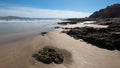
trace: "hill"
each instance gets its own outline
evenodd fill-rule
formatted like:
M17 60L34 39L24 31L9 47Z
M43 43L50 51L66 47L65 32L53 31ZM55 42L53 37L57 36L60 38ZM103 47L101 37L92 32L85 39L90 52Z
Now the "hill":
M6 16L4 17L0 17L1 20L6 20L17 19L30 19L28 18L15 16Z
M101 9L100 10L95 12L91 15L90 14L89 18L111 18L120 17L120 4L114 4L110 6L105 7L107 8Z

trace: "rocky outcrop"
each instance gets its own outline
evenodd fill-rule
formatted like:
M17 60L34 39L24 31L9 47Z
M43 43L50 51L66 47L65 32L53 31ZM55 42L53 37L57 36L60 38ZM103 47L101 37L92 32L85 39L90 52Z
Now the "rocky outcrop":
M70 21L68 22L59 22L58 24L62 25L73 24L77 24L77 22Z
M80 27L73 28L66 32L63 33L66 33L72 37L74 37L76 39L83 39L85 41L98 47L110 50L116 50L114 49L120 50L120 24L115 24L117 25L114 24L110 24L108 28L100 28L86 27L78 28Z
M72 22L78 22L91 21L97 21L99 19L95 18L68 18L70 19L65 19Z
M120 4L112 4L114 5L108 6L105 8L95 12L91 15L90 14L89 18L111 18L120 17Z

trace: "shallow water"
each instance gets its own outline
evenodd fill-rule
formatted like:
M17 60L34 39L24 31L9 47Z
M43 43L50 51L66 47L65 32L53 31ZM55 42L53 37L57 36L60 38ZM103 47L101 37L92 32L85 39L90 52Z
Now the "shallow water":
M13 21L0 21L0 35L3 34L11 33L16 32L28 30L33 30L37 29L35 30L46 28L51 28L55 26L56 25L58 25L55 23L58 23L56 22L60 20L43 20L29 21L19 21L15 20L17 21L13 20L15 21L11 20Z
M13 20L9 21L0 21L0 44L9 42L14 41L21 39L26 38L31 36L40 34L42 32L47 32L53 30L56 25L57 27L57 22L61 21L59 20L35 20L31 21L33 20L27 21Z

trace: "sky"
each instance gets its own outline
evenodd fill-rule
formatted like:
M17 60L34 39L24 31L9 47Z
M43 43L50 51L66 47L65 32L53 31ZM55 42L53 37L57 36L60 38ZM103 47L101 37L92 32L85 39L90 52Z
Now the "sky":
M120 3L120 0L0 0L0 16L16 16L25 17L40 18L70 18L75 17L73 18L77 17L75 18L87 17L92 14L92 13L108 6L116 3Z

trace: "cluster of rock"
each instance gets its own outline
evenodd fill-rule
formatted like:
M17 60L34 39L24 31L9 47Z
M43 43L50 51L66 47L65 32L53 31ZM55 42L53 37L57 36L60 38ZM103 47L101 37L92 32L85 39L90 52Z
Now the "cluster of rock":
M63 31L61 32L66 33L71 36L77 39L82 39L87 42L93 44L98 47L107 49L112 50L116 50L114 49L120 50L120 4L114 4L105 8L95 12L87 18L88 17L84 18L72 18L66 19L66 20L71 22L67 22L57 23L60 24L65 24L63 25L70 24L75 24L79 22L88 21L97 21L93 24L108 25L110 26L107 28L98 28L88 27L78 28L80 27L72 28L63 28L67 30L69 29L69 31Z
M64 56L58 52L54 49L46 47L44 48L43 49L39 51L34 53L33 56L35 59L39 61L44 63L45 64L49 64L54 62L54 63L58 64L62 64L64 59Z
M96 21L100 19L94 18L68 18L67 20L66 18L64 22L60 22L57 24L61 25L74 24L75 24L86 21Z
M111 25L107 28L100 28L86 27L78 28L80 27L73 28L66 32L67 34L75 38L76 39L82 39L87 42L92 44L98 47L110 50L116 50L114 49L120 50L120 24L118 25L119 24L114 25L116 24L112 25Z
M107 18L103 19L100 19L96 21L96 24L105 25L114 25L115 23L115 25L120 23L120 18Z
M91 21L97 21L99 19L95 18L89 18L85 17L87 18L72 18L66 19L66 20L74 22L78 22Z

